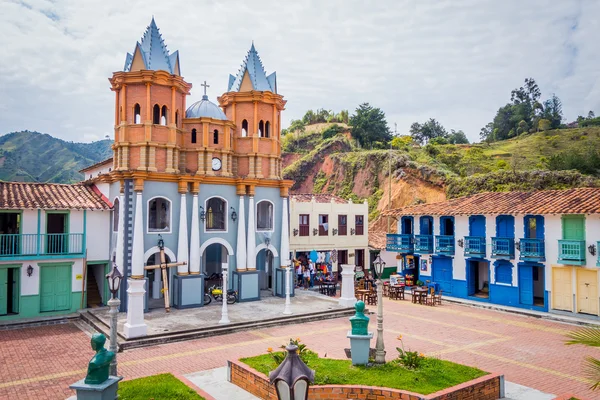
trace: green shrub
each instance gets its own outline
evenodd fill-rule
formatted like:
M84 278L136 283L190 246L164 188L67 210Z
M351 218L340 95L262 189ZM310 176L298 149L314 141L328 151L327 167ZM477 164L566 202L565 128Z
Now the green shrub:
M325 129L322 133L322 134L323 139L328 139L344 131L344 129L341 125L333 124Z

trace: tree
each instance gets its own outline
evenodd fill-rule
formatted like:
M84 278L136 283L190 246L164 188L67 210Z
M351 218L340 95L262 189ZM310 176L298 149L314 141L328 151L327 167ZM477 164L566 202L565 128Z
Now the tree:
M363 103L355 110L355 114L350 117L349 123L352 128L352 136L363 146L371 145L375 142L381 142L385 143L391 141L391 133L385 118L385 114L381 109L372 107L369 103Z
M576 331L569 333L567 336L570 340L565 343L568 345L573 345L582 344L591 347L600 347L600 328L582 328ZM586 368L585 373L592 383L591 390L595 390L600 389L600 360L589 356L586 359Z
M551 123L549 120L545 119L540 119L538 122L538 129L542 131L545 131L551 129Z
M595 118L595 114L594 112L590 110L588 113L587 117L588 121L589 119L593 119Z
M396 136L391 140L391 144L392 148L397 149L405 149L414 142L411 136Z
M451 133L449 135L448 139L449 143L454 144L469 144L469 141L465 134L462 130L454 131L456 130L451 129Z
M492 138L494 126L493 122L491 122L487 124L480 130L480 139L483 141L493 141L493 136Z
M544 102L544 107L542 115L542 118L549 120L551 124L552 129L559 129L563 117L562 112L562 103L558 97L554 93L553 96L549 99Z
M424 144L435 138L439 137L446 138L448 137L448 133L444 127L436 120L434 118L430 118L429 120L422 124L416 122L411 125L410 130L410 134L413 138L414 141L420 144Z

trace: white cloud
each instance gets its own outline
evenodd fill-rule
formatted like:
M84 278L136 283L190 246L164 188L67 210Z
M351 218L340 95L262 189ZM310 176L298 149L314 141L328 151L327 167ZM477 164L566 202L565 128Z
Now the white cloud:
M480 128L491 120L497 109L509 100L510 91L530 76L536 78L545 99L555 93L562 99L565 117L570 121L592 109L600 113L599 55L594 38L600 37L599 2L527 0L381 1L340 0L256 1L228 0L178 1L56 0L21 0L0 3L0 91L0 126L2 132L26 129L47 132L67 140L95 140L112 131L114 98L106 78L123 66L126 52L131 52L154 14L169 50L179 50L184 78L195 86L187 104L200 99L200 83L206 79L211 86L209 93L212 100L225 91L229 73L236 72L253 39L268 73L277 70L279 91L289 100L283 121L301 117L308 108L351 109L366 101L384 110L392 127L397 121L399 133L406 133L411 123L435 117L449 129L463 129L472 140L477 139Z

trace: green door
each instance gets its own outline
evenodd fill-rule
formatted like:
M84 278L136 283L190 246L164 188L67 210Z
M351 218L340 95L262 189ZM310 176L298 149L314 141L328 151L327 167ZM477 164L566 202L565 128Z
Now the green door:
M40 312L68 310L70 308L71 276L70 266L60 265L55 266L45 266L41 267L40 286Z
M563 216L562 222L563 232L563 240L585 240L585 217L578 215L573 215L571 216Z
M7 311L8 301L8 269L4 268L0 270L0 315L6 315L8 310Z

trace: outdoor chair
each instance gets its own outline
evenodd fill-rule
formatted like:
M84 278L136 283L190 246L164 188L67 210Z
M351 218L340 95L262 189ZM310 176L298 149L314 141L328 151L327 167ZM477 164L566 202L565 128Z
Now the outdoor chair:
M366 296L368 306L369 305L377 305L377 293L372 291L373 292L369 292Z
M442 290L440 289L437 294L434 294L433 299L435 303L436 304L441 305L442 303Z
M430 287L428 291L425 295L426 297L426 301L424 302L428 305L435 306L435 291L433 287Z
M405 298L405 286L401 286L403 287L396 288L396 298L399 299L404 300Z

